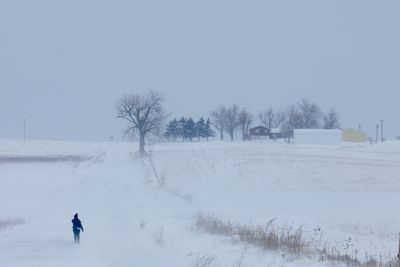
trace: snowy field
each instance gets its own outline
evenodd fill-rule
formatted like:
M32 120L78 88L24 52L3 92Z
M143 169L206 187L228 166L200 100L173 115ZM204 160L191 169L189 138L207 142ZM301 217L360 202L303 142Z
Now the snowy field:
M400 142L390 141L378 145L297 146L276 142L228 142L170 143L148 146L156 170L164 185L159 185L149 160L137 158L137 144L115 143L32 141L27 142L2 140L0 146L0 266L35 266L39 267L88 266L201 266L202 259L212 258L211 266L332 266L305 257L293 256L284 251L265 251L257 247L236 241L232 237L209 234L196 228L196 217L199 213L219 216L220 220L247 225L263 225L273 219L276 226L302 227L305 238L316 245L324 244L364 260L371 257L384 260L396 254L400 229L400 214L397 207L400 202ZM85 228L80 245L74 245L70 220L77 211Z

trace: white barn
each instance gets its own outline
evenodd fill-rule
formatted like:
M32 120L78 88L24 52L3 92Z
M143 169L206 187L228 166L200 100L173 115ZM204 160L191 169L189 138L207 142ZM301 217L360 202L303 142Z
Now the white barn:
M327 145L333 145L338 146L342 144L342 130L338 129L294 129L294 143L299 145L304 144Z

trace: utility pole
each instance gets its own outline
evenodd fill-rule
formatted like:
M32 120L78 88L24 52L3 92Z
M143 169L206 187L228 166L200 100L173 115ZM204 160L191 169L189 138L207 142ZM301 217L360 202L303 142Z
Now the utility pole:
M26 119L24 119L24 143L26 140Z
M384 142L383 129L383 124L384 120L379 121L381 122L381 142Z
M361 124L359 122L358 129L360 133L361 131Z
M376 127L376 136L375 143L379 142L378 141L378 136L379 128L379 124L377 124Z

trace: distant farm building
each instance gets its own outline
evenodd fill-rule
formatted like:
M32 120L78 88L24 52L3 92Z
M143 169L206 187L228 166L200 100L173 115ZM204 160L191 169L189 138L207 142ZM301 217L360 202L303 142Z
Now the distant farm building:
M268 138L270 137L269 133L270 134L271 129L268 128L263 126L259 126L251 128L250 127L249 133L250 131L250 138L253 139L261 139Z
M285 138L289 138L288 134L284 134L281 130L280 128L273 128L275 129L271 129L269 135L270 139L277 140L275 139Z
M338 129L329 130L325 129L295 129L294 132L294 143L300 145L305 144L328 145L341 145L342 139L342 130Z
M361 143L367 141L367 136L365 133L352 129L347 129L343 130L339 129L295 129L292 131L287 131L277 128L272 129L262 126L258 126L249 129L248 139L251 140L270 139L274 140L281 139L290 140L293 136L295 144L306 144L329 145L341 145L341 141L350 142L354 142Z
M249 139L251 140L264 139L271 139L275 140L283 138L286 139L291 137L291 134L288 132L284 132L279 128L275 128L271 129L263 126L256 126L258 127L251 128L249 131Z
M363 132L361 132L355 129L344 129L342 132L342 140L347 142L351 142L362 143L367 141L367 135Z

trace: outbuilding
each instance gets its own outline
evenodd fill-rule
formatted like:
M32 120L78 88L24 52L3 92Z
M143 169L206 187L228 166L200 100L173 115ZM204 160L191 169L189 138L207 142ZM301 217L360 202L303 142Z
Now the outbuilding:
M294 143L297 145L305 144L320 145L335 145L340 146L342 142L342 130L338 129L294 129Z
M264 138L269 137L269 136L271 129L268 128L263 126L259 126L251 128L250 127L249 133L250 131L250 137L251 139Z

